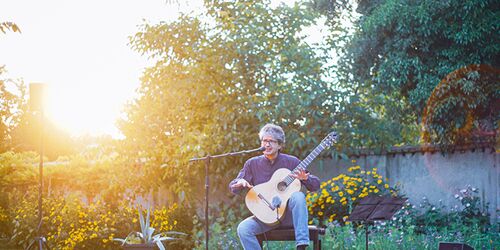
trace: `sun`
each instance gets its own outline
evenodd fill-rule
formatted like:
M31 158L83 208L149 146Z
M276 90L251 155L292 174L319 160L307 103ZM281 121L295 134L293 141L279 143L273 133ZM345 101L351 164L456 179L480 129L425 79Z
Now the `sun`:
M102 87L97 88L88 85L70 86L52 86L49 84L46 91L45 110L46 118L52 122L58 127L73 136L92 135L90 136L109 135L116 137L120 137L121 135L115 124L120 115L126 100L120 99L119 89L115 89Z

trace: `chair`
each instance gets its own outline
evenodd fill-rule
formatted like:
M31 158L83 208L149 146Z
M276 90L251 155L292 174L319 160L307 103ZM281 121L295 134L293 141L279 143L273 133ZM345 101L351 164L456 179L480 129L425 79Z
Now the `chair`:
M261 247L263 246L263 241L295 241L295 234L293 226L292 228L282 228L274 229L265 233L265 235L261 234L257 235L257 238ZM309 226L309 235L310 239L313 243L313 250L321 250L321 242L320 235L325 235L326 229L315 226Z

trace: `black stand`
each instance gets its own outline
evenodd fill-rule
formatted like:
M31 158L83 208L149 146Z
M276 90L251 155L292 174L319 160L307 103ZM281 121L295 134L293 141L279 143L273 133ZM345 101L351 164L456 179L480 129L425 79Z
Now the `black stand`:
M38 249L42 250L44 246L45 248L50 250L49 246L47 245L46 240L43 236L39 236L41 237L35 237L34 239L26 249L27 250L34 249ZM38 248L35 247L38 245Z
M353 211L347 220L352 221L362 222L365 226L365 246L366 250L368 250L368 244L369 226L373 224L374 221L381 220L387 220L391 219L394 214L402 207L404 203L407 199L406 198L387 196L368 196L359 201L359 204L355 207Z
M44 111L42 106L39 111L40 113L40 147L39 151L40 155L39 162L39 184L38 207L38 219L39 223L37 229L38 237L35 237L28 247L27 250L31 249L36 246L36 242L39 248L33 248L36 249L43 250L43 247L50 250L46 242L46 240L42 235L43 216L42 212L43 204L42 206L43 188L43 166L44 160L43 162L44 146Z
M263 151L263 148L260 148L256 149L236 152L227 153L218 155L211 156L209 155L205 157L199 158L193 158L189 160L189 162L198 161L204 161L205 163L205 245L207 246L204 248L208 250L209 234L209 218L208 211L209 211L208 207L209 201L208 203L209 187L209 168L211 160L211 159L232 156L234 156L262 151Z

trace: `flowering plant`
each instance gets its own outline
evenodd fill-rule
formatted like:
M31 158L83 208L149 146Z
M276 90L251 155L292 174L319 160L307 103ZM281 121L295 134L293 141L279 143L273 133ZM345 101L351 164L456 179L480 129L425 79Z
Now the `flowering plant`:
M387 180L377 173L377 167L367 171L361 170L360 166L354 166L349 168L347 174L341 174L325 182L322 182L320 188L317 192L309 192L306 197L309 214L321 223L326 220L330 222L337 221L342 224L344 223L351 211L355 202L360 199L372 194L379 195L396 194L396 190L388 185ZM312 220L309 222L312 224Z
M156 245L161 250L166 250L162 242L172 240L178 240L179 238L172 237L166 235L187 235L183 233L175 231L170 231L153 235L155 229L151 226L150 213L150 208L149 203L145 217L142 210L141 212L140 206L138 209L141 232L131 232L125 239L117 238L112 239L116 241L122 242L122 245L143 244L152 245Z

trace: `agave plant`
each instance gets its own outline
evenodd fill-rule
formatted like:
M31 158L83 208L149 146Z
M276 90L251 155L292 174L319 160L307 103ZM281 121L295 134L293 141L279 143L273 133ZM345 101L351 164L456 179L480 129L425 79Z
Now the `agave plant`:
M156 245L160 250L165 250L165 247L162 242L164 241L179 240L179 238L172 237L166 235L187 235L181 232L171 231L160 233L153 235L155 229L150 226L150 207L148 203L146 217L138 206L138 211L141 230L140 232L133 232L129 233L125 239L117 238L112 239L116 241L122 242L122 246L138 244L144 244L152 246Z

